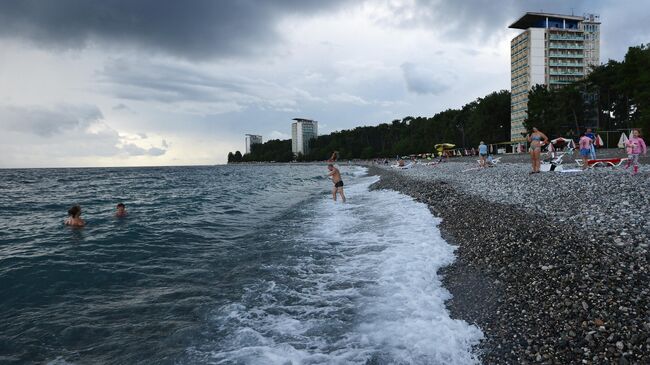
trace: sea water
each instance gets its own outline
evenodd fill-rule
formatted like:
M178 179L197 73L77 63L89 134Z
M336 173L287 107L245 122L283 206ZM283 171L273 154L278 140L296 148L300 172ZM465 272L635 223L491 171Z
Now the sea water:
M443 303L451 296L442 286L437 271L454 260L454 248L441 238L438 223L426 206L394 191L370 191L369 186L379 178L366 175L363 167L341 166L348 203L333 202L326 167L321 165L238 166L95 169L54 169L0 170L0 363L110 364L470 364L478 362L472 349L483 337L479 328L451 318ZM87 227L71 228L61 224L70 205L80 203ZM113 217L116 203L125 202L129 216L120 219Z

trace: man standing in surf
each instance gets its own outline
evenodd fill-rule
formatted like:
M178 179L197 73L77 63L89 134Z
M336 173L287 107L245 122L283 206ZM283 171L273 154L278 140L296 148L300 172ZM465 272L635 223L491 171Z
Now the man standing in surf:
M340 172L331 162L328 166L329 173L327 174L331 177L334 184L334 187L332 191L333 199L335 202L337 199L337 192L341 197L342 202L345 204L346 200L343 189L343 182L341 178Z

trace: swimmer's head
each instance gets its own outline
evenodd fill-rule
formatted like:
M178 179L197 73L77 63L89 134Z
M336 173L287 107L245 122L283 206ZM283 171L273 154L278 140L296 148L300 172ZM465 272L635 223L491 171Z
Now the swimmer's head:
M334 168L333 164L329 164L327 165L328 169L332 170Z
M122 203L118 203L116 207L117 207L118 210L122 210L125 209L125 205Z
M73 205L68 211L69 216L76 218L77 217L81 214L81 209L80 205Z

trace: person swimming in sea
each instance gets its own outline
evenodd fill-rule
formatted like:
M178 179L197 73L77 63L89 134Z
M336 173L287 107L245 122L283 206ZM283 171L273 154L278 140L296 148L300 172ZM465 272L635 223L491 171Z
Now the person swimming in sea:
M116 211L115 216L119 218L126 217L128 213L127 213L126 209L125 204L121 203L118 203L116 207Z
M342 202L345 204L346 200L343 189L343 182L341 178L340 172L331 162L328 166L329 173L327 174L331 177L334 184L334 187L332 191L333 199L335 202L337 199L337 192L341 197Z
M81 227L85 226L85 221L80 217L81 213L81 209L80 205L73 205L68 211L68 215L69 215L64 222L65 225L68 225L74 227Z

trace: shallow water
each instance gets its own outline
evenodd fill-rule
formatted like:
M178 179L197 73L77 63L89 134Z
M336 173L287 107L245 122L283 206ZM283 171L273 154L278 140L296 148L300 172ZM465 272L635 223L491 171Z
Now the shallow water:
M395 192L367 190L376 177L365 176L361 167L342 167L349 204L334 204L329 195L330 184L323 166L280 165L152 168L0 170L0 362L195 364L437 364L467 364L475 361L470 349L482 336L480 329L450 318L443 304L448 295L436 274L438 268L453 261L453 248L440 238L436 220L423 205ZM74 230L61 224L71 204L81 203L87 227ZM130 215L123 220L112 217L116 202L125 202Z

